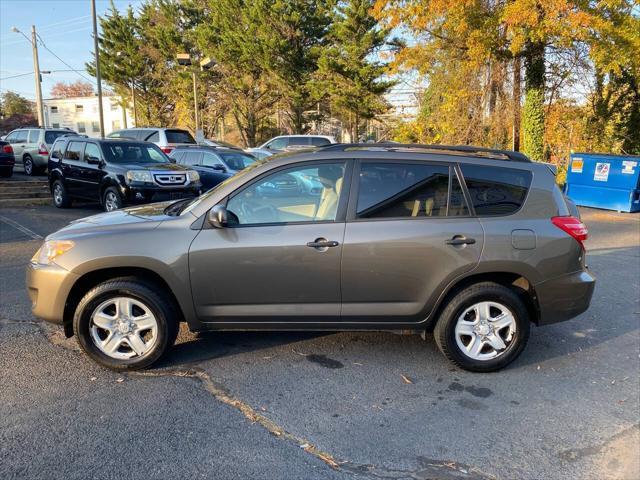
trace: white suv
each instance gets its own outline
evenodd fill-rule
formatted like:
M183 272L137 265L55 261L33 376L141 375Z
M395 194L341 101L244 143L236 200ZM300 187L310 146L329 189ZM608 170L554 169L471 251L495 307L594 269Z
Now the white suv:
M109 138L126 138L154 143L167 155L178 146L193 145L197 143L189 131L181 129L173 128L140 127L141 128L130 128L115 131L106 136Z
M256 149L265 149L274 152L281 152L286 150L290 150L309 147L319 147L337 143L335 138L331 136L317 135L286 135L282 136L278 136L271 139Z

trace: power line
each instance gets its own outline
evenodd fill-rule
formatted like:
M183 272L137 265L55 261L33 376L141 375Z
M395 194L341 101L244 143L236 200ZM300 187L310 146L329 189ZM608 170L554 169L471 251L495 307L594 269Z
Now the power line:
M46 49L50 53L62 63L66 66L72 71L76 73L83 78L91 83L96 83L96 81L87 77L79 70L75 69L61 58L49 48L44 42L41 36L38 34L38 38L42 47Z
M27 73L19 74L1 78L0 77L0 81L21 77L34 74L32 73L34 72L29 72Z

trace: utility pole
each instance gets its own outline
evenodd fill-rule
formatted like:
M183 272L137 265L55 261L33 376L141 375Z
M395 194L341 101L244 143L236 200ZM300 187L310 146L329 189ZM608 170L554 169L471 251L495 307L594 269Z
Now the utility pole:
M518 54L513 61L513 96L513 134L512 151L520 151L520 124L521 120L520 115L521 89L521 58Z
M91 0L91 7L93 26L94 46L94 50L96 69L97 89L100 133L102 139L105 135L103 110L102 97L101 76L100 71L99 48L99 44L97 26L97 20L95 0Z
M42 97L41 82L41 72L39 66L39 62L37 44L37 37L35 25L32 25L32 32L31 39L27 36L15 26L11 28L11 31L21 34L25 39L31 43L33 56L36 97L36 102L38 122L40 127L44 127L44 113Z

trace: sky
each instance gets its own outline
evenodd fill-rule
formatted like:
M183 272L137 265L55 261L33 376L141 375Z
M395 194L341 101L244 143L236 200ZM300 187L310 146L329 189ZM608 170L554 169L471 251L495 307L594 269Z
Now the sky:
M39 44L39 52L40 70L52 70L51 74L43 75L42 88L44 98L48 98L52 86L59 81L90 80L94 85L96 80L84 71L86 62L92 59L93 46L91 12L91 0L0 0L0 93L8 90L12 90L31 100L35 100L35 82L33 74L33 61L31 44L21 35L10 30L14 26L31 38L31 25L35 25L37 32L47 47L70 66L65 65L52 54ZM136 8L142 0L113 0L118 10L124 10L130 3ZM96 8L99 16L103 14L110 8L110 0L96 0ZM70 67L81 73L58 70L70 70Z

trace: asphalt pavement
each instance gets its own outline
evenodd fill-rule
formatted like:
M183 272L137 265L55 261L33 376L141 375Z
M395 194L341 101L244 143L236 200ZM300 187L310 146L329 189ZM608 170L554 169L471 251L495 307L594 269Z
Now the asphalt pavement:
M46 235L77 218L100 212L98 205L62 211L48 206L0 210L0 478L198 478L323 479L327 478L472 479L637 479L640 475L640 215L585 209L581 212L590 230L588 262L599 280L590 310L566 323L532 329L530 343L518 361L499 373L474 374L452 367L438 351L432 339L383 333L243 333L191 334L183 328L176 345L158 367L143 373L117 374L98 367L79 351L74 339L65 339L61 329L33 318L24 286L24 267Z

